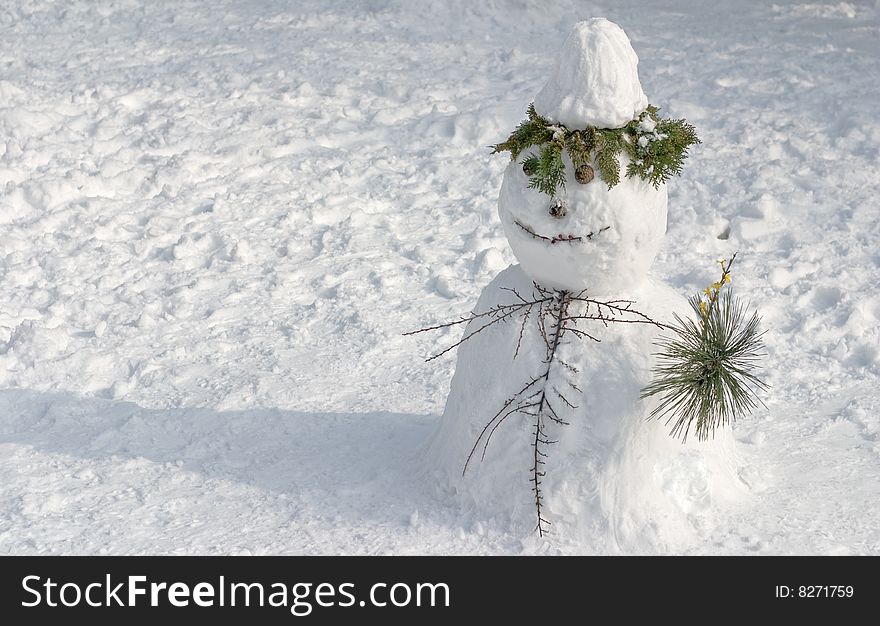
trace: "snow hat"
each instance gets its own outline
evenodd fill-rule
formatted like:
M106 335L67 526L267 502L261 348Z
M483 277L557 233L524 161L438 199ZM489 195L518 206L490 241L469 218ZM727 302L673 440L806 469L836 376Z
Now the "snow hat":
M648 103L639 81L637 70L638 58L626 34L619 26L604 18L595 18L576 23L563 45L558 62L549 80L535 98L534 107L540 115L573 130L593 126L600 128L617 128L636 118L646 107Z

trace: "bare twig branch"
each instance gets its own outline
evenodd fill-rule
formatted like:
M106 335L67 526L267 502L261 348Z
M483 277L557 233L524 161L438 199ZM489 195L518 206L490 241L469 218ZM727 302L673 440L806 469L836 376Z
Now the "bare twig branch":
M539 470L539 466L544 464L540 457L547 455L540 449L541 445L552 445L553 441L544 436L542 419L545 407L549 407L550 418L559 420L558 416L549 404L547 396L547 384L562 332L562 320L566 315L571 296L566 292L562 290L554 301L555 315L553 330L553 342L546 363L546 368L542 377L544 385L541 391L535 424L535 434L533 444L534 453L533 457L532 478L534 484L535 502L537 521L537 529L540 537L547 532L545 519L542 514L543 495L541 489L541 478L546 474Z
M527 322L531 311L531 306L525 310L523 316L522 321L517 339L517 341L513 357L514 359L518 356L521 346Z
M554 386L552 389L555 394L565 403L568 408L574 410L580 407L573 404Z
M483 436L489 428L509 406L515 402L518 397L519 397L540 380L540 377L535 377L522 388L514 394L506 401L502 407L484 427L475 442L466 460L462 473L463 476L467 469L469 463L479 443Z

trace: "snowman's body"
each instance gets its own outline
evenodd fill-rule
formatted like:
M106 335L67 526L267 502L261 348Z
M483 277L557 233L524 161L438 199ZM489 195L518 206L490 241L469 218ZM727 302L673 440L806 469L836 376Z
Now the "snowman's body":
M588 329L600 342L566 337L560 345L546 385L564 393L575 409L554 398L556 409L568 424L545 422L546 437L557 442L544 447L543 516L552 523L548 530L595 553L665 553L685 550L712 530L717 512L743 496L744 488L738 478L731 431L722 429L708 442L674 440L664 421L647 419L656 401L638 399L641 388L649 382L657 327L645 324L604 325L598 321ZM520 324L514 321L493 325L462 344L441 424L429 447L429 463L439 484L452 491L471 519L525 536L536 528L535 501L532 485L534 416L514 414L495 430L487 446L479 436L494 415L523 384L540 373L547 352L538 324L527 324L520 340ZM635 301L637 308L654 319L670 320L673 312L683 313L688 305L682 296L650 277L617 296ZM480 312L517 301L513 290L527 298L534 292L533 281L518 264L503 271L485 288L474 311ZM464 465L476 442L478 446L463 475ZM477 320L465 332L473 331Z
M450 486L475 517L528 531L536 527L535 471L540 471L542 516L552 523L551 530L580 541L586 550L597 552L660 552L682 550L711 527L714 505L741 495L730 430L720 430L710 442L673 440L664 421L647 419L657 400L639 400L640 390L650 381L658 327L647 323L607 323L591 319L580 326L593 340L564 331L549 363L547 321L534 312L523 324L520 316L488 327L459 346L457 365L441 424L430 445L429 458L441 485ZM571 162L566 158L566 183L554 199L529 187L521 162L512 161L505 173L499 199L500 221L520 264L506 269L485 288L474 311L478 313L534 296L537 285L553 294L578 294L598 300L632 300L634 309L657 321L671 322L674 313L687 314L685 298L647 276L666 229L667 195L665 185L656 188L638 178L627 178L623 158L620 183L610 189L598 176L586 185L576 182ZM637 117L647 104L636 74L637 59L623 30L604 19L579 23L563 47L563 54L550 80L534 101L538 114L570 128L620 126ZM492 420L525 383L546 372L545 379L538 382L553 401L560 421L543 419L543 444L535 451L536 408L515 412L499 422ZM568 316L586 313L586 303L570 302ZM466 335L486 323L481 319L469 323ZM564 211L552 211L554 204L562 204Z

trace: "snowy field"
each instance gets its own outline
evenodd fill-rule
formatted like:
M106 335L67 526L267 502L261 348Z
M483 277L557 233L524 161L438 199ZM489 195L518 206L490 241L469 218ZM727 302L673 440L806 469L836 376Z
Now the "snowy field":
M686 296L715 280L715 259L739 251L733 286L761 309L767 334L766 409L736 423L734 431L750 498L689 552L700 554L880 554L880 196L878 96L880 77L880 5L869 2L570 2L365 1L361 2L1 0L0 22L0 554L578 554L586 549L564 536L518 535L436 498L419 469L422 444L439 422L454 367L454 355L425 364L422 360L458 338L460 330L406 338L400 333L465 314L494 275L514 261L497 218L496 203L506 156L490 156L486 146L505 139L545 80L564 37L575 20L604 15L626 29L640 58L640 78L651 103L696 125L703 141L670 188L668 235L652 272Z

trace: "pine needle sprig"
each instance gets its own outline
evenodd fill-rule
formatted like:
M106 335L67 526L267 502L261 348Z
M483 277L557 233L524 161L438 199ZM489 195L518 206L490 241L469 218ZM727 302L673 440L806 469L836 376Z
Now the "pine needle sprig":
M769 388L755 373L763 353L762 333L759 329L760 318L755 311L749 316L743 303L728 289L722 292L721 288L730 281L732 260L722 262L722 278L704 291L708 299L696 294L688 301L697 319L683 318L676 314L671 336L662 336L658 342L657 364L654 380L642 390L641 398L659 395L661 400L649 418L667 417L667 423L674 422L670 434L685 441L692 430L700 441L714 435L715 429L734 421L737 417L750 412L763 403L756 394Z

